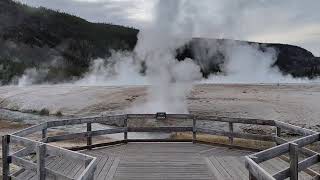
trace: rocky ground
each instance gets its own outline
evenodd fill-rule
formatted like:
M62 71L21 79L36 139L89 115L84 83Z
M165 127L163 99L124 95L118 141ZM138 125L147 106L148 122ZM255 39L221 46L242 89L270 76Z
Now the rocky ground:
M320 84L283 84L279 85L275 84L257 85L231 85L203 84L194 86L192 92L188 95L187 104L189 111L194 114L211 115L234 117L269 119L279 120L320 131ZM8 86L0 87L0 118L12 120L12 119L27 120L24 122L33 124L38 121L68 116L82 116L97 115L103 113L110 114L114 114L126 112L132 107L140 104L146 101L147 93L147 87L143 86L114 87L98 86L82 86L64 85L54 86L47 85L43 86L34 86L24 87ZM39 116L39 112L45 115L49 112L50 116Z

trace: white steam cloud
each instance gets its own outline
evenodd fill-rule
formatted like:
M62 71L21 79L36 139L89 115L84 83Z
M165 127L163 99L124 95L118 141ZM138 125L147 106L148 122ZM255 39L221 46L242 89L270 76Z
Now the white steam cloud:
M48 71L48 69L42 69L30 68L25 70L23 75L17 80L17 85L20 87L22 87L38 83L40 81L47 75Z
M153 23L148 27L140 31L138 38L138 42L135 51L137 58L145 62L147 67L146 76L151 84L147 101L145 104L136 106L132 111L141 113L146 112L152 113L162 111L170 113L187 113L186 97L192 87L193 82L202 78L201 77L200 69L190 58L180 63L175 57L176 49L180 47L190 40L191 40L193 33L193 22L188 13L182 12L184 3L181 1L159 1L157 5L156 12Z
M138 35L138 42L133 52L112 52L111 58L94 60L89 70L82 79L78 80L73 84L80 85L150 85L146 102L141 104L135 104L135 107L127 110L134 113L151 113L163 111L170 113L187 113L186 97L192 88L193 83L289 83L308 82L307 80L301 79L295 79L290 76L283 76L277 67L272 66L276 60L277 56L277 52L273 49L267 49L263 53L259 48L252 44L239 43L235 42L222 47L218 43L208 44L205 50L200 55L206 56L221 50L226 61L222 66L223 73L210 76L208 79L204 80L200 72L200 68L205 69L209 62L199 62L200 66L194 63L193 59L186 59L180 62L176 58L176 50L186 44L195 36L222 38L231 38L244 39L240 36L247 29L242 25L246 24L243 20L243 16L248 16L250 7L256 6L262 2L245 0L240 2L233 2L223 1L226 3L220 3L216 6L215 2L210 0L196 1L170 0L159 0L154 9L155 9L152 23L141 29ZM29 85L35 83L38 72L33 69L26 71L24 75L19 79L19 85ZM141 64L144 64L146 68L144 73L142 73Z
M79 85L93 86L102 85L118 86L125 85L144 85L148 84L146 78L140 72L141 67L139 63L134 60L133 53L129 52L121 52L111 51L112 56L106 59L99 58L93 61L92 65L90 66L89 71L85 74L83 78L75 82L74 84Z
M235 42L224 47L225 52L224 54L226 61L222 67L223 73L212 75L206 80L201 81L201 83L228 83L239 84L268 83L306 83L311 82L310 80L301 78L294 78L290 75L283 75L280 71L277 66L273 66L273 65L277 59L277 52L272 48L266 48L265 51L261 51L258 46L253 44L239 43Z
M187 113L186 98L191 89L194 82L201 80L202 76L200 72L200 67L193 62L190 58L180 62L175 58L176 49L182 46L192 38L193 32L193 21L187 12L183 11L185 3L181 1L159 1L156 9L153 23L149 26L141 30L138 36L138 41L133 53L113 52L112 56L106 60L102 59L95 60L91 67L89 72L80 80L75 84L92 85L142 85L149 84L150 86L146 102L141 104L135 104L135 107L128 110L135 113L152 113L162 111L170 113ZM140 72L142 62L146 67L145 75L143 77Z

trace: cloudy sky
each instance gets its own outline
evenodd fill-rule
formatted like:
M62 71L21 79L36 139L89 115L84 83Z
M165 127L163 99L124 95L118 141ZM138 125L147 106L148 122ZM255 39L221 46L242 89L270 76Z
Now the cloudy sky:
M320 56L320 15L319 10L320 4L320 0L236 0L182 0L178 7L172 8L171 0L162 0L162 3L158 3L158 0L17 0L32 6L42 6L62 11L79 16L91 22L104 22L136 27L142 29L153 23L155 15L159 8L159 4L171 15L170 11L179 11L172 14L180 18L179 22L186 21L193 30L192 36L202 37L219 38L231 38L243 40L266 42L287 43L301 46L313 52L316 56ZM189 27L181 26L180 32Z

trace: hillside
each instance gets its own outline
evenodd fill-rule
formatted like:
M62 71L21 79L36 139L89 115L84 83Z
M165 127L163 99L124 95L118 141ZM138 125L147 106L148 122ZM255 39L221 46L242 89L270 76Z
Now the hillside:
M0 84L9 84L22 75L27 68L46 69L43 77L39 79L39 83L44 81L54 83L63 82L79 78L84 73L87 71L92 60L98 57L108 57L110 54L110 50L133 50L137 41L137 29L110 24L92 23L78 17L44 8L35 8L20 4L10 0L0 0ZM262 50L267 47L273 47L278 53L278 58L274 65L278 66L283 73L287 74L291 74L296 77L307 77L312 78L320 75L320 58L314 57L312 53L300 47L289 45L256 43ZM220 65L224 62L225 58L222 51L218 50L209 56L199 56L198 51L204 51L211 46L218 44L222 45L235 40L211 39L206 39L196 38L176 52L178 59L183 59L186 57L190 57L200 64L200 62L206 62L205 66L201 66L204 76L221 71ZM207 47L201 46L205 42ZM238 43L248 43L239 41Z
M195 38L191 41L180 50L177 57L181 60L187 57L194 59L201 67L204 76L207 76L211 73L221 72L221 66L225 61L224 52L226 48L230 47L230 44L234 44L236 43L239 45L248 43L257 47L264 52L268 48L272 48L276 51L277 59L273 65L276 66L280 69L283 74L290 74L294 77L307 77L311 79L320 76L320 57L316 57L309 51L300 47L291 45L283 44L262 43L241 41L225 39L211 39Z
M80 18L70 15L43 8L34 8L14 2L10 0L0 0L0 46L1 50L0 55L1 62L4 70L0 74L0 78L4 83L8 83L14 76L18 76L22 74L25 68L36 66L47 66L51 63L48 75L47 80L52 82L66 80L79 76L86 71L90 63L93 58L108 56L110 49L119 50L132 50L137 41L136 37L138 30L121 26L108 24L92 23ZM55 61L54 65L50 62Z

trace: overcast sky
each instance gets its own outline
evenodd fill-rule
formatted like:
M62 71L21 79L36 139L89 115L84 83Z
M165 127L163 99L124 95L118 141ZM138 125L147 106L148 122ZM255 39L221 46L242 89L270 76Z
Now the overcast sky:
M179 4L179 14L183 14L182 18L192 22L193 36L198 36L214 38L233 38L243 40L266 42L285 43L297 45L301 46L309 50L317 56L320 56L320 14L319 10L320 4L320 0L180 0L184 3ZM33 6L42 6L57 10L63 11L83 18L92 22L104 22L135 27L140 29L152 24L155 13L158 7L158 0L17 0ZM168 2L168 12L171 9L169 1L175 0L162 0Z

